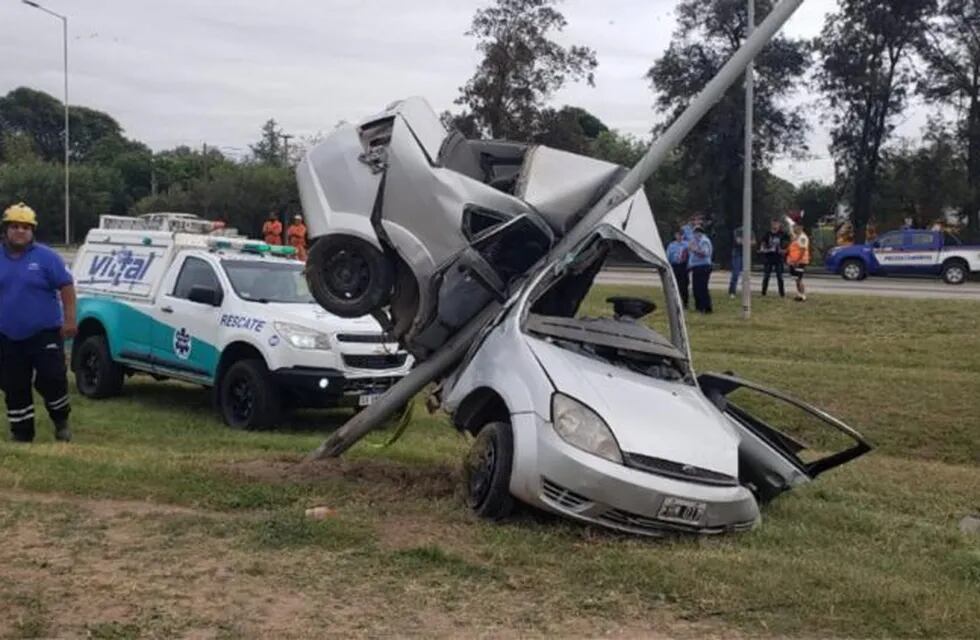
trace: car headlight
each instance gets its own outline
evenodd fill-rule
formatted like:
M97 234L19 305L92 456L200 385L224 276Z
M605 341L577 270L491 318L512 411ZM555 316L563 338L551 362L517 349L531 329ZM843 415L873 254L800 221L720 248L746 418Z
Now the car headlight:
M295 348L313 350L330 350L330 343L328 335L301 325L285 322L276 321L274 324L275 329L279 335Z
M611 461L622 464L622 455L617 442L609 428L600 416L583 404L568 396L556 392L552 399L552 424L559 436L568 443L583 450Z

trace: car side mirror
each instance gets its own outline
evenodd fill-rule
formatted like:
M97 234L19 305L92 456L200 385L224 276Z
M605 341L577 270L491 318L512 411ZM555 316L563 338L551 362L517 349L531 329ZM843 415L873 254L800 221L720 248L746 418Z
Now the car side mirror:
M223 295L221 291L212 287L201 285L193 285L190 290L188 297L190 301L217 307L221 305L223 299Z
M872 244L872 247L875 248L880 248L881 244L880 245L880 241L875 240Z

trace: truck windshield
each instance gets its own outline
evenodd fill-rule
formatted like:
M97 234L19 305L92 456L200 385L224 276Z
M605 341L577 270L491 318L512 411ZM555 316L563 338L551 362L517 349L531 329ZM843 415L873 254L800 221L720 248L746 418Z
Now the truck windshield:
M314 299L310 293L303 272L303 264L296 262L285 262L234 260L222 260L222 265L237 295L244 300L267 303L271 302L303 304L313 303Z

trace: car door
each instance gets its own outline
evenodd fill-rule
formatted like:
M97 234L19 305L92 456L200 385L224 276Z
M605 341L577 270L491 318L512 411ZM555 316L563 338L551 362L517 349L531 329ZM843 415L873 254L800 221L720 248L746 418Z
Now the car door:
M825 472L850 461L871 450L871 445L855 430L838 419L817 408L777 391L727 374L705 373L697 378L703 393L725 414L740 433L739 458L739 483L751 488L760 501L767 501L794 487L808 482ZM830 448L826 446L814 447L789 434L732 400L730 396L741 390L760 395L784 409L799 411L814 419L821 429L830 429L830 436L850 444L837 452L823 454Z
M938 234L927 231L908 230L904 233L905 260L903 266L903 271L910 274L929 275L938 274L940 269L939 256L939 238Z
M899 274L905 272L906 248L904 244L904 234L901 230L882 234L872 245L872 252L878 266L877 273L886 275L891 274Z
M203 258L190 255L178 260L179 264L175 265L177 276L169 283L163 283L166 288L158 299L156 312L157 320L153 327L152 354L154 369L160 373L207 384L212 383L221 351L218 344L221 310L220 303L224 298L224 288L213 266ZM192 300L192 291L203 288L217 292L218 305Z

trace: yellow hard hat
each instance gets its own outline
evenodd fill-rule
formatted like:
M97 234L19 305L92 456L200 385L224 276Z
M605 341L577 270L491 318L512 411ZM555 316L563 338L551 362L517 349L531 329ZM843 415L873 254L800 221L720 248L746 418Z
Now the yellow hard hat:
M6 209L1 222L4 224L11 223L17 223L28 224L35 227L37 226L37 218L33 209L22 202L11 206Z

